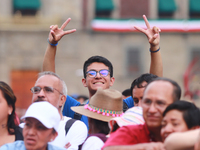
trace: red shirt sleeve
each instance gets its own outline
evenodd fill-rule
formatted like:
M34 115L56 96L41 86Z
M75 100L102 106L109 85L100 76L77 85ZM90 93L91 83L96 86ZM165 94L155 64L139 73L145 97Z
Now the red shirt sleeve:
M133 127L131 129L130 126L124 126L122 127L121 127L116 131L112 133L111 134L107 141L105 143L102 149L108 146L119 145L130 145L137 144L138 142L137 138L138 132L137 134L138 130L136 129L135 131Z

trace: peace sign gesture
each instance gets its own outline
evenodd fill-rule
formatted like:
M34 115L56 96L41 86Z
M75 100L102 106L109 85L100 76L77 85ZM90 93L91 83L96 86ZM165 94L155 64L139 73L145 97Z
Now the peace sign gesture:
M58 43L59 40L65 35L72 33L76 31L76 29L72 29L70 30L64 31L64 29L70 21L71 19L72 18L68 18L62 25L59 29L58 26L59 25L51 25L50 28L51 29L49 35L49 37L48 38L50 43L54 44Z
M145 15L143 15L143 18L145 22L147 29L144 29L137 26L134 26L134 28L143 33L146 35L151 46L151 47L155 47L155 49L158 49L159 48L160 36L159 32L161 32L161 31L158 27L154 26L155 27L151 28L149 23Z

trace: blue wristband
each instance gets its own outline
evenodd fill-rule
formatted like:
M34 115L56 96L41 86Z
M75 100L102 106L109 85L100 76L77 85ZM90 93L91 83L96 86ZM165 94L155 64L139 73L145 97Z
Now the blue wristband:
M59 43L54 44L50 43L49 39L47 39L48 43L52 46L57 46L58 44Z
M152 53L155 53L159 51L160 49L161 48L157 49L156 51L151 51L150 49L148 50Z

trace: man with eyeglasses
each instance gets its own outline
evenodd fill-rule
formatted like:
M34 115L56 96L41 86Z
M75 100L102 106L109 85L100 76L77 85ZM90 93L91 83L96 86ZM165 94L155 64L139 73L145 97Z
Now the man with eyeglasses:
M65 82L56 74L52 72L41 72L36 82L34 87L31 88L31 92L33 93L32 99L32 103L33 102L47 101L57 108L59 113L61 117L60 123L59 124L58 135L54 141L50 143L52 144L60 147L64 147L70 150L78 150L78 146L82 144L86 138L88 133L86 125L81 121L78 120L73 123L67 133L66 132L66 124L71 118L62 115L62 108L66 100L67 90L67 88Z
M112 64L109 60L104 57L100 56L93 56L89 58L89 59L85 61L83 69L84 77L82 80L83 86L88 88L89 94L89 99L94 95L98 88L106 89L111 87L114 83L115 79L113 76L113 68ZM145 15L143 16L147 29L143 29L139 27L134 27L138 30L146 35L150 44L150 52L151 58L150 73L155 74L159 76L162 76L162 63L159 43L160 41L160 34L159 36L160 29L156 27L151 28L147 19ZM76 29L75 29L64 31L64 29L67 25L70 22L71 18L68 18L59 29L57 25L54 25L50 26L50 31L48 39L48 45L45 54L43 64L43 71L50 71L55 72L55 58L57 47L58 41L65 35L72 33L76 31ZM77 106L81 104L75 100L71 97L67 95L67 99L63 110L63 115L78 119L79 119L76 114L69 108L72 106ZM133 100L131 96L123 101L127 108L130 108L134 106ZM87 117L83 116L82 115L80 121L83 121L88 127L88 122Z
M120 128L116 131L110 135L109 139L108 139L103 147L103 150L131 150L142 149L146 150L148 149L165 150L163 142L162 144L162 139L160 133L161 127L162 115L167 106L172 103L178 100L180 100L181 92L180 86L174 81L166 78L156 78L146 86L141 104L141 105L143 109L143 117L145 121L145 125L134 125L124 126Z

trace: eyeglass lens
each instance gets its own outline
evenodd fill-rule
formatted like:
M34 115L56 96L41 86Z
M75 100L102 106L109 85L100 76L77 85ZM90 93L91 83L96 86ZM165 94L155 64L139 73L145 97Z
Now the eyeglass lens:
M31 87L31 91L34 93L39 93L41 90L42 89L45 91L43 92L52 93L53 93L54 89L51 87L44 87L42 88L37 86L32 88Z
M96 76L99 71L100 76L105 77L108 75L109 71L110 70L102 70L98 71L93 70L89 71L87 73L89 77L96 77Z

